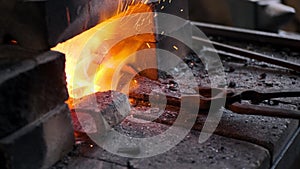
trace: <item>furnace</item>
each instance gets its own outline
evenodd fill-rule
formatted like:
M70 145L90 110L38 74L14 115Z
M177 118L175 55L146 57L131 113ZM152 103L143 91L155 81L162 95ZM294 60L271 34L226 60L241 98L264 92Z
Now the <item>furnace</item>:
M299 132L300 106L300 93L299 78L300 66L299 51L300 39L297 34L275 33L273 28L261 20L258 27L268 26L266 30L272 30L273 33L217 25L188 20L193 8L193 19L199 13L185 0L54 0L40 1L14 0L0 3L0 168L10 169L47 168L55 169L66 168L222 168L272 168L277 169L295 167L300 156ZM246 9L265 9L264 2L244 1L248 5ZM294 12L292 8L283 6L290 11L288 18ZM231 7L240 4L230 0ZM251 16L261 15L252 10ZM233 19L238 20L242 18L235 15Z

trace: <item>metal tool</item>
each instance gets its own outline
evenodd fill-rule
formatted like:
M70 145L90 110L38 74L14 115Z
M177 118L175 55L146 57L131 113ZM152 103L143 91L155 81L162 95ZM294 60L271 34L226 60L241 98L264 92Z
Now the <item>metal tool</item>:
M200 97L200 103L190 103L193 104L199 104L201 110L206 110L210 109L211 103L214 101L222 99L226 99L225 108L229 109L236 113L242 114L259 115L290 118L300 119L300 111L288 110L256 105L257 104L265 100L268 100L274 98L296 97L300 97L300 90L284 90L269 92L260 92L253 90L236 91L220 88L198 88L199 91L199 95L192 95L182 96L180 100L171 97L167 97L168 102L174 102L175 100L180 101L188 98L192 101L191 97ZM251 102L252 104L241 103L246 100Z

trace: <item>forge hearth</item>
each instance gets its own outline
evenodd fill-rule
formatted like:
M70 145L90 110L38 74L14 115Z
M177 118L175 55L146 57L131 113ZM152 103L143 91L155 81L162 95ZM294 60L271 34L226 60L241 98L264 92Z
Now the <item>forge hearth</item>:
M299 123L297 119L292 119L271 117L252 115L241 115L225 109L220 109L223 114L220 122L216 130L210 139L206 142L202 144L198 144L199 132L203 129L203 125L207 118L207 112L199 112L197 119L190 134L180 143L169 151L163 154L149 158L139 159L121 157L107 152L89 139L83 129L78 131L82 135L78 135L77 142L75 150L60 162L53 166L53 169L62 168L83 168L90 165L92 169L101 166L115 168L228 168L283 168L288 165L292 167L294 159L298 156ZM185 70L186 66L178 65L170 71L173 74L166 74L160 71L159 81L155 81L143 76L136 76L133 81L130 93L131 105L131 112L122 122L114 127L115 130L129 137L134 137L138 138L151 137L163 133L173 125L179 113L180 105L168 105L164 107L158 104L152 105L145 97L152 94L169 95L177 98L181 95L180 91L190 92L189 83L179 89L178 83L184 84L186 80L181 72ZM243 89L248 88L262 90L284 88L299 88L298 73L267 64L263 64L242 58L238 60L232 58L225 54L222 58L228 79L227 85L235 82L234 89ZM286 56L288 60L294 60L299 63L299 58L294 57L296 53L299 54L298 50L274 47L270 43L268 47L262 47L256 42L242 42L236 39L231 39L219 36L211 36L211 39L216 39L221 42L226 40L226 43L233 44L246 48L256 45L253 50L257 50L261 52L269 52L278 57ZM184 59L185 63L192 69L199 86L207 86L211 83L204 68L204 66L199 59L193 55L187 55ZM279 104L272 104L269 102L263 102L262 105L280 109L283 108L292 110L299 109L297 105L299 98L281 100L277 100ZM120 150L121 153L133 155L137 155L141 152L139 146L131 146ZM180 124L174 127L179 129L186 126ZM180 77L181 82L175 81L173 77ZM120 145L124 145L124 140L120 140ZM202 53L208 55L210 51ZM292 56L287 53L294 53ZM82 124L78 124L80 129ZM282 102L290 102L287 104Z
M191 29L192 25L202 28L210 40L265 54L293 62L299 71L299 39L273 34L229 28L190 22L188 18L188 0L150 0L145 4L139 4L140 1L124 0L69 0L23 1L13 0L9 2L0 2L0 154L0 168L11 169L28 169L49 168L53 169L118 168L230 168L277 169L294 166L300 156L300 138L299 119L271 117L259 115L242 115L224 108L214 111L215 114L223 114L213 135L204 143L198 143L200 132L205 125L214 126L214 122L208 120L207 110L202 109L197 113L192 113L187 109L183 109L184 119L175 124L181 109L180 98L183 94L191 95L195 93L194 87L209 87L212 83L205 65L200 58L189 51L188 44L199 50L201 55L213 57L216 51L201 46ZM142 12L138 5L144 6L147 12L154 12L148 16L151 33L145 36L133 36L116 45L114 54L132 47L132 42L142 42L135 52L142 49L154 48L153 55L136 55L133 63L143 61L141 65L135 66L129 64L125 65L125 72L135 76L130 82L129 93L121 93L122 90L99 90L73 98L67 95L75 96L67 86L66 77L75 76L66 69L72 52L79 54L85 43L72 45L72 40L104 23L110 18L123 17L116 14L127 14L123 11ZM265 90L270 89L294 88L299 89L299 72L229 53L217 51L220 55L226 76L227 83L218 83L217 87L224 88ZM103 149L96 142L102 136L114 131L130 138L149 138L163 133L173 126L175 133L174 140L190 120L194 122L190 131L180 143L164 153L148 158L133 158L142 154L144 147L124 139L113 139L118 153L126 157L118 156ZM157 65L170 62L158 49L172 52L185 62L170 68L169 72L153 69L140 72L140 66L144 64ZM299 97L290 99L277 99L264 101L259 105L277 109L299 111ZM157 15L157 12L173 15L187 20L175 24L174 29L161 31L167 19ZM67 44L71 42L64 54L52 51L60 45ZM127 24L124 28L116 27L112 34L123 33L132 28ZM197 83L191 85L187 73L190 69ZM177 102L165 102L164 95L177 98ZM105 74L98 77L100 82L111 81L104 78ZM172 144L172 139L162 137L166 142ZM177 40L167 35L177 35ZM97 62L97 66L103 66L103 62ZM76 40L85 42L89 38ZM154 103L149 96L154 96ZM98 46L105 49L106 45Z

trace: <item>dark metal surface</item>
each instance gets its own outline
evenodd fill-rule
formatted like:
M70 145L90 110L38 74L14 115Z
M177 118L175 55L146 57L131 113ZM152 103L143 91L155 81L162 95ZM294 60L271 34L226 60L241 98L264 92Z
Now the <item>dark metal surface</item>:
M277 32L281 26L288 22L293 17L295 13L295 9L289 6L283 4L278 0L254 0L256 1L250 0L227 0L230 7L231 14L233 21L233 25L237 27L241 27L250 29L254 29L268 31Z
M0 44L7 43L6 41L16 41L20 46L31 49L38 50L47 50L51 47L55 46L57 43L62 42L76 35L115 15L120 10L125 8L125 6L134 1L131 0L122 0L118 1L106 0L38 0L40 1L32 0L14 0L10 1L0 1Z

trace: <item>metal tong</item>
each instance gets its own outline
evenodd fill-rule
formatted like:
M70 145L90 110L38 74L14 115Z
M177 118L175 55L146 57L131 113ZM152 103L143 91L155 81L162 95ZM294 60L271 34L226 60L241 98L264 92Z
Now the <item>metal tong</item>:
M289 118L300 119L300 111L269 107L257 105L259 103L265 100L269 100L273 98L299 97L300 97L300 90L285 90L266 92L259 92L254 90L250 90L236 91L227 89L219 88L204 88L202 87L198 89L200 95L190 95L182 96L180 100L188 99L189 101L198 100L198 97L200 97L200 103L190 103L193 104L199 104L200 110L206 110L210 109L211 103L219 100L226 99L225 104L225 108L226 108L234 112L239 114L258 115L268 116ZM245 100L246 101L251 101L251 104L243 103L241 102ZM197 99L193 99L193 97L197 97ZM167 98L170 99L172 98Z

